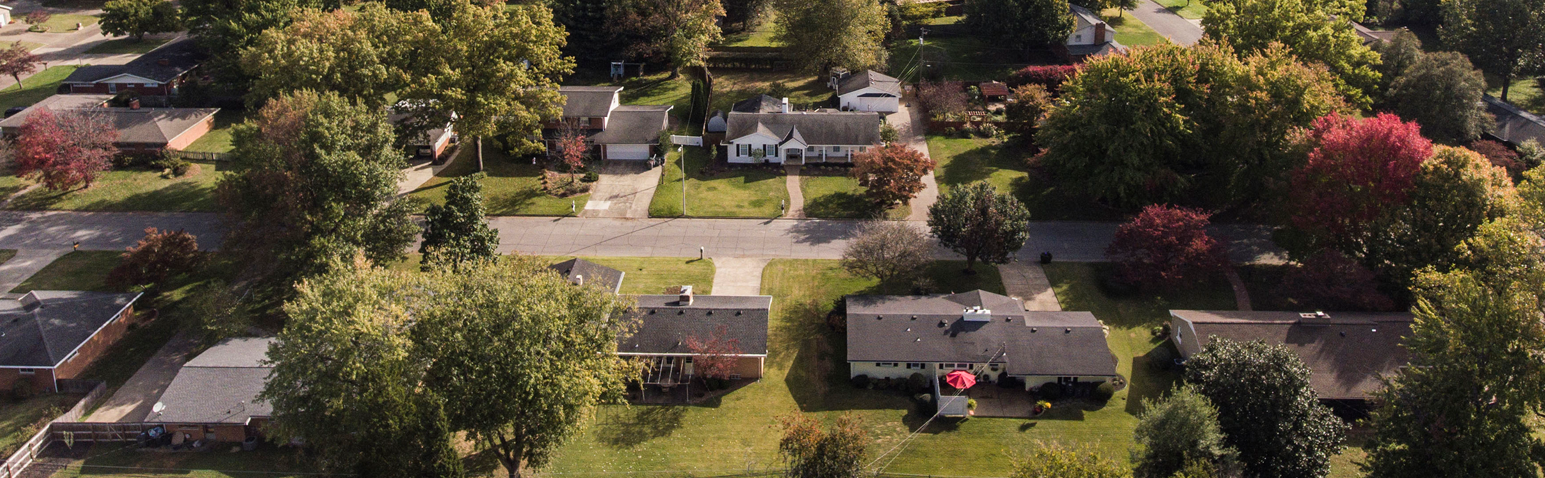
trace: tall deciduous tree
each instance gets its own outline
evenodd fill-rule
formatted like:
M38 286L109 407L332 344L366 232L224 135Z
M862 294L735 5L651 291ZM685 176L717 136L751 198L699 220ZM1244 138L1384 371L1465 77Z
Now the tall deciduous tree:
M1185 380L1218 409L1219 424L1227 437L1226 444L1238 450L1246 476L1273 478L1320 477L1328 474L1331 457L1339 453L1348 426L1319 401L1310 383L1310 371L1296 355L1281 345L1269 345L1259 341L1239 342L1215 337L1202 351L1187 361Z
M100 25L105 35L133 35L137 41L143 41L144 35L178 31L182 29L181 14L175 5L166 0L111 0L104 5Z
M1216 467L1227 468L1234 463L1236 452L1225 444L1226 438L1219 424L1218 412L1206 398L1190 387L1183 386L1161 400L1155 401L1144 400L1142 413L1134 433L1137 446L1134 456L1137 462L1135 474L1139 478L1170 478L1184 469L1189 462L1198 460L1207 462Z
M1025 84L1013 89L1010 96L1011 101L1005 107L1005 115L1009 121L1021 122L1033 125L1039 122L1052 110L1054 103L1052 97L1045 87L1039 84Z
M966 257L968 271L973 271L977 261L993 264L1006 262L1023 246L1029 235L1028 226L1030 213L1013 195L998 193L992 185L986 182L978 182L969 185L952 188L929 208L928 225L942 245Z
M1131 472L1107 457L1103 457L1091 452L1083 452L1065 448L1059 445L1038 443L1031 448L1028 453L1016 462L1010 478L1126 478L1132 476Z
M1309 152L1306 162L1292 174L1292 184L1289 200L1292 210L1291 224L1312 238L1309 242L1322 247L1329 246L1344 251L1356 251L1367 239L1371 223L1391 210L1409 202L1409 194L1423 163L1432 155L1432 143L1420 135L1418 125L1402 121L1393 114L1381 114L1373 118L1361 119L1337 115L1322 118L1299 140Z
M425 221L420 251L423 255L422 261L425 268L446 268L457 271L461 265L469 262L492 259L497 255L498 231L490 228L484 215L482 187L483 172L453 179L448 188L444 205L430 205L425 214Z
M854 274L874 278L885 284L919 275L925 267L933 261L933 244L922 231L907 223L894 221L871 221L863 224L854 239L844 251L842 262L844 268Z
M869 443L868 434L861 427L858 418L850 414L840 414L829 427L822 429L818 420L802 413L778 417L784 433L779 442L779 451L787 465L785 475L791 478L855 478L860 475Z
M669 64L672 68L672 77L678 76L680 68L704 65L709 45L723 39L717 21L726 13L719 0L620 0L611 4L608 21L610 30L629 39L626 50L633 58Z
M882 43L889 25L885 10L878 2L871 0L774 0L777 13L774 41L785 46L786 58L792 58L804 71L825 75L832 67L842 67L854 72L870 69L884 68L888 59L888 52Z
M30 73L36 70L42 61L39 57L31 53L29 49L23 45L22 41L17 41L5 49L0 51L0 75L8 75L13 77L17 83L18 89L22 89L23 85L20 75Z
M1361 251L1364 264L1404 289L1420 270L1430 267L1445 270L1457 260L1456 247L1474 235L1482 224L1506 214L1515 197L1515 191L1509 174L1476 153L1462 148L1438 147L1432 157L1423 162L1407 195L1408 203L1390 210L1371 225L1369 239Z
M225 82L243 86L252 80L241 69L241 56L246 49L255 44L264 31L289 25L292 11L306 8L331 10L341 7L339 0L183 0L181 4L190 35L196 38L203 50L211 55L208 67Z
M1206 233L1211 214L1196 210L1155 205L1147 207L1130 221L1121 225L1106 250L1106 256L1116 263L1122 279L1132 285L1168 289L1203 281L1229 265L1225 247Z
M1025 51L1064 43L1073 30L1074 21L1069 13L1070 8L1067 0L969 0L965 6L965 20L976 32L1002 42L1002 46Z
M144 230L146 235L135 246L129 247L122 256L122 261L108 273L108 283L119 288L150 285L157 289L171 276L192 271L202 260L195 236L183 230L159 232L154 226Z
M118 152L114 144L118 136L116 128L105 118L86 112L55 112L47 108L38 108L27 116L20 127L12 147L15 174L19 177L31 178L39 181L50 190L65 190L77 187L90 187L98 174L111 168L111 157Z
M1285 44L1294 56L1304 61L1323 64L1336 74L1344 94L1356 104L1367 106L1378 85L1380 75L1376 68L1379 63L1379 55L1363 44L1350 22L1362 21L1366 8L1365 0L1216 0L1208 3L1209 10L1203 20L1204 37L1231 43L1242 56L1265 50L1273 43Z
M936 167L936 161L904 144L891 144L871 149L854 157L854 167L851 173L866 190L864 194L883 210L899 202L905 204L926 188L922 179Z
M344 97L376 107L384 107L389 99L413 81L418 63L423 60L425 43L439 40L439 30L428 13L387 10L381 3L367 2L356 11L303 9L292 12L292 23L285 27L266 30L242 56L242 68L256 79L250 97L261 100L304 90L336 92Z
M1380 68L1385 87L1376 106L1396 113L1406 119L1420 124L1422 133L1429 138L1451 144L1460 144L1473 140L1493 127L1493 118L1486 111L1481 99L1486 89L1485 77L1462 55L1451 52L1427 53L1421 50L1420 40L1409 31L1401 31L1391 43L1376 43L1385 63Z
M1545 41L1540 32L1545 31L1545 0L1446 0L1442 2L1443 22L1439 29L1440 37L1446 46L1466 55L1479 68L1502 82L1501 99L1507 100L1511 82L1516 78L1545 68L1541 58L1545 58Z
M376 265L399 261L418 230L408 217L409 206L396 197L398 179L407 163L403 152L394 146L395 133L382 110L343 99L336 93L301 92L272 99L246 123L233 128L232 172L219 181L216 193L234 226L225 239L225 249L248 259L249 271L282 297L296 280L323 272L329 264L350 257L360 250Z

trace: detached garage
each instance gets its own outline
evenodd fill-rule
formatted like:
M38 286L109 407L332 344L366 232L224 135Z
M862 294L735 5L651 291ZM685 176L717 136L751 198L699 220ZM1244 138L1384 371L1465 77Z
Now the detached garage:
M902 92L899 80L870 70L852 75L840 80L838 84L838 94L841 106L844 110L889 113L899 112L899 101Z
M619 106L611 112L605 129L592 137L592 142L600 147L603 160L648 160L659 142L660 131L667 130L671 106L667 105L657 106Z

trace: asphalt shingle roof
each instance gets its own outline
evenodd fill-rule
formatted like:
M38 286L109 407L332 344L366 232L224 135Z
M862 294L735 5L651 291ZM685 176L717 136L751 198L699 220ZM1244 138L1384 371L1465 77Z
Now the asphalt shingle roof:
M1060 376L1112 376L1116 374L1116 360L1106 344L1104 327L1088 312L1059 312L1025 311L1018 299L978 290L961 294L926 296L882 296L856 295L847 297L848 360L855 362L936 362L1005 363L1010 375ZM988 321L964 320L965 309L979 307L991 311Z
M619 292L625 273L619 270L581 259L575 258L552 265L548 267L556 271L569 282L574 283L582 276L585 283L602 285L606 289L615 293Z
M731 111L735 112L752 113L775 113L782 112L783 108L783 99L764 94L761 94L751 98L737 102L732 105Z
M839 95L843 95L872 86L882 91L900 97L901 93L900 80L871 70L867 70L863 72L855 74L843 79L839 82Z
M597 144L658 144L660 132L668 127L668 113L672 106L666 105L647 105L645 106L620 106L612 111L604 130L592 136L591 140Z
M614 96L624 88L619 86L560 86L559 91L565 98L562 116L566 118L597 117L606 117L610 113Z
M57 112L71 111L102 116L118 130L117 143L164 144L181 135L218 112L219 108L143 108L101 107L111 95L53 95L0 122L0 128L11 129L20 128L32 113L41 109Z
M637 295L637 307L632 315L641 321L637 330L629 336L620 339L618 352L646 354L692 354L685 342L688 336L706 339L722 326L727 338L737 340L741 353L748 355L767 355L768 320L772 300L771 296L727 296L705 295L695 296L691 305L679 305L678 295Z
M1497 98L1487 95L1482 97L1486 104L1487 111L1495 117L1496 123L1496 130L1490 135L1512 144L1518 145L1531 139L1545 145L1545 119L1522 110Z
M1170 314L1192 322L1197 337L1181 337L1182 340L1199 340L1203 347L1216 337L1239 341L1261 340L1271 344L1280 344L1295 352L1311 370L1311 383L1321 399L1365 399L1384 386L1379 376L1392 374L1408 363L1409 355L1400 342L1409 331L1414 318L1410 313L1367 313L1333 312L1325 319L1305 319L1296 312L1256 311L1252 312L1172 310Z
M185 364L157 401L164 407L160 412L151 412L144 418L147 423L225 423L246 424L253 417L272 416L272 406L256 399L266 382L272 368L262 363L274 338L235 338L224 341L210 348Z
M802 112L780 113L749 113L731 112L728 116L726 138L733 140L759 132L781 139L786 138L796 127L808 145L871 145L880 143L879 133L881 118L877 112Z
M0 366L49 368L56 366L95 335L99 330L140 297L140 293L114 293L71 291L34 291L18 300L0 300Z
M92 83L123 74L128 74L162 83L167 83L195 68L203 61L203 56L198 52L195 42L190 38L186 37L161 46L123 65L88 66L77 69L65 79L63 83Z

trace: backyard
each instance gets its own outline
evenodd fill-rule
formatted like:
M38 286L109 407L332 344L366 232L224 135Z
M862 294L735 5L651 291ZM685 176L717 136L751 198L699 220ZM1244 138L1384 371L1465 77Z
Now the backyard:
M686 183L687 217L753 217L770 218L779 216L779 204L788 200L785 177L781 171L767 167L740 167L709 170L712 151L706 148L686 147L685 160L688 173ZM650 205L650 217L682 217L682 173L679 153L671 152L664 166L660 186L656 189Z
M229 109L221 109L215 116L215 121L210 131L188 146L187 151L194 152L227 153L232 150L232 128L245 120L246 114L245 110Z
M928 146L931 158L938 162L935 174L942 195L953 188L981 181L990 183L1001 193L1013 193L1029 210L1033 220L1120 220L1123 216L1120 212L1094 203L1052 179L1043 172L1032 170L1026 162L1026 152L1014 145L988 138L965 138L941 135L928 135Z
M130 451L119 451L117 446L104 444L103 449L82 445L76 450L71 450L72 454L90 457L74 463L54 473L51 477L64 478L105 475L127 477L174 475L187 478L247 478L251 477L282 478L328 475L316 472L316 467L292 447L281 449L271 445L252 452L229 453L222 451L167 453L145 453Z
M1508 97L1508 102L1526 111L1539 115L1545 115L1545 95L1541 92L1538 82L1533 78L1522 78L1513 80L1510 86ZM1500 80L1493 79L1489 81L1493 86L1488 90L1487 94L1500 98L1501 92Z
M50 67L23 80L19 88L13 87L0 90L0 110L21 106L29 106L55 94L61 82L80 66L74 65L63 65Z
M485 144L483 149L486 178L482 182L486 213L490 215L544 215L559 216L572 214L572 208L583 208L589 197L585 194L561 198L550 194L543 189L541 178L543 166L531 164L529 159L508 156L494 147ZM447 188L451 179L476 173L476 147L464 147L448 166L409 195L409 200L415 204L415 209L421 212L431 204L444 203Z
M714 86L710 110L728 111L733 103L760 94L788 97L791 103L801 108L816 106L830 106L832 92L817 76L794 71L742 70L725 69L712 71ZM685 120L690 107L691 78L684 74L672 79L668 70L640 76L634 76L615 81L601 75L599 71L581 71L566 83L580 85L612 85L625 87L619 94L623 105L673 105L672 113L678 125Z
M192 169L183 177L169 178L162 171L148 168L129 168L101 173L90 188L65 191L53 191L40 187L15 197L5 208L15 210L130 211L179 211L202 212L214 211L217 207L213 195L216 183L229 167L224 163L194 161ZM5 180L0 180L0 188L4 188Z

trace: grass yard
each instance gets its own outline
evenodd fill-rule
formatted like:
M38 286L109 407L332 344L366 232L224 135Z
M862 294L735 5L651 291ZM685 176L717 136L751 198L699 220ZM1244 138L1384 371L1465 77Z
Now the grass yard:
M20 88L12 87L0 90L0 110L21 106L29 106L55 94L60 83L76 69L78 65L63 65L50 67L23 80Z
M25 50L31 51L44 46L44 44L35 42L23 41L11 42L11 44L20 43ZM6 46L10 46L7 43Z
M1539 88L1534 78L1523 78L1513 80L1509 90L1508 101L1514 105L1526 111L1539 115L1545 114L1545 95ZM1487 94L1500 98L1501 92L1501 81L1489 78L1488 83L1493 86L1488 90Z
M571 215L571 206L576 205L581 209L588 200L589 193L565 198L553 196L544 191L541 184L542 166L529 164L529 160L511 157L492 147L484 146L486 177L483 181L483 191L486 213L490 215L539 215L558 216ZM452 178L473 174L476 168L476 147L465 147L449 166L410 194L409 199L416 204L417 210L422 211L430 204L444 203L447 186Z
M728 111L733 103L763 93L789 98L791 103L803 109L834 106L833 93L817 76L793 71L743 70L713 70L715 84L710 112L714 109ZM624 87L619 97L624 105L673 105L672 113L679 124L685 120L690 108L691 79L685 74L672 79L667 70L640 77L636 76L614 82L605 76L603 71L582 71L566 83L577 85L607 85Z
M56 478L67 478L104 475L126 477L157 476L177 476L187 478L249 478L253 477L282 478L327 475L317 473L316 467L293 448L279 448L268 444L256 451L235 453L223 451L163 453L111 452L119 447L110 443L98 451L87 448L78 452L89 456L83 461L74 463L52 474Z
M15 176L13 171L8 166L0 167L0 202L23 190L33 183L31 181Z
M1187 19L1200 19L1204 17L1208 10L1202 0L1154 0L1169 10Z
M776 30L775 21L775 13L770 13L757 23L754 28L738 33L724 35L723 41L715 46L732 47L777 47L782 46L772 40Z
M714 173L704 172L711 159L711 152L703 148L690 147L685 150L687 174L686 184L687 206L686 216L699 217L751 217L770 218L779 216L779 203L788 200L785 176L780 172L772 169L757 167L734 168ZM679 153L672 152L665 163L660 186L655 191L650 207L650 217L682 217L682 175Z
M38 188L16 197L6 208L16 210L130 211L182 211L201 212L214 211L217 207L213 195L215 185L228 166L222 163L206 162L194 162L195 168L182 178L166 178L161 171L145 169L130 169L109 171L101 174L90 188L67 191L51 191L44 188Z
M210 131L191 144L186 150L192 152L229 153L232 149L232 128L245 121L246 115L245 110L229 109L221 109L215 116L215 121Z
M111 40L99 44L86 51L87 54L144 54L168 42L172 37L159 38L146 37L142 42L130 37L121 39Z
M1155 31L1133 15L1122 15L1115 9L1110 9L1101 13L1108 24L1117 29L1116 41L1128 47L1169 43L1168 39Z
M904 219L910 212L910 208L905 205L899 205L885 211L880 211L863 195L865 190L854 178L844 175L801 175L801 191L805 199L804 210L806 217L815 218L844 218L867 219L879 216L894 219ZM847 172L845 168L836 171Z
M942 63L942 74L944 79L965 81L998 80L1006 78L1014 71L1032 63L1023 60L1023 52L1010 48L997 47L977 37L958 36L927 38L923 53L919 55L919 47L916 38L896 42L891 50L889 74L905 80L915 80L924 63L931 64L935 62Z
M3 264L8 261L16 255L17 250L11 249L0 249L0 264Z
M938 135L928 135L929 155L939 163L934 173L942 194L952 188L986 180L1001 193L1010 192L1024 203L1035 220L1118 220L1122 218L1121 212L1095 204L1074 191L1038 172L1033 172L1024 159L1025 152L1012 145L985 138L961 138Z
M87 26L95 24L99 21L99 17L94 15L57 13L51 15L49 19L41 25L47 28L47 33L65 33L77 31L77 22L83 26ZM14 16L19 20L25 17L25 13Z
M46 423L67 411L83 397L79 395L67 395L41 394L25 400L16 401L8 399L0 400L0 456L9 457L41 429L42 424Z
M120 263L122 251L74 251L63 256L48 265L9 292L16 293L24 293L34 290L113 291L106 283L107 273Z
M711 294L714 275L716 269L711 259L703 260L692 258L657 257L582 257L586 260L625 272L620 292L624 294L664 294L667 287L685 285L692 285L695 293L704 295ZM553 264L573 258L572 256L542 256L544 263Z

